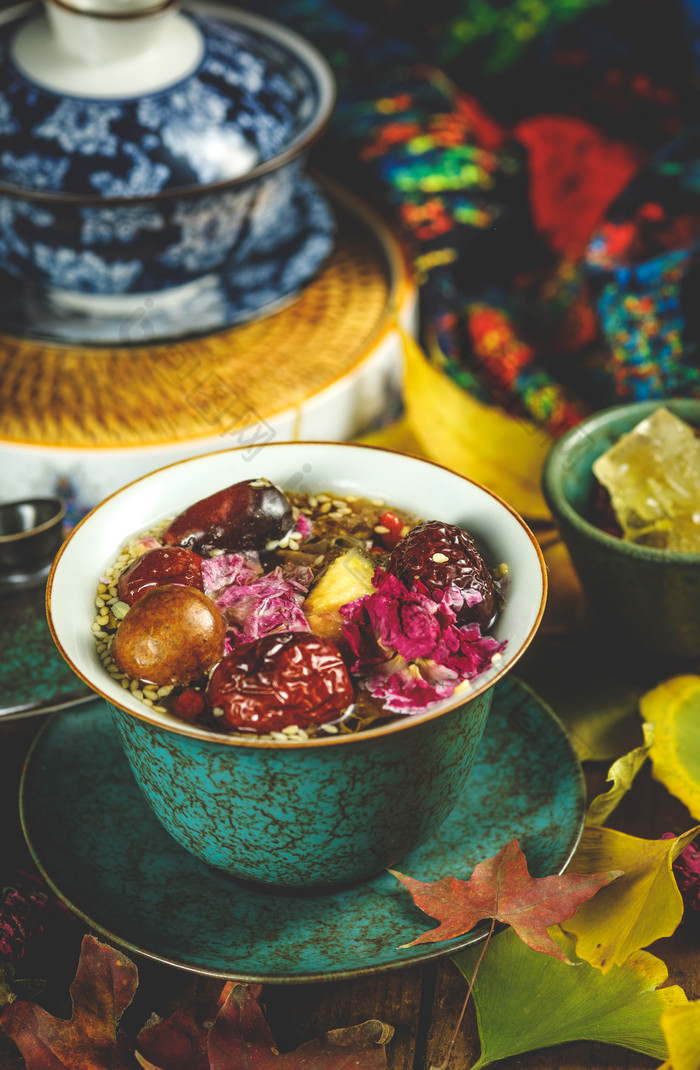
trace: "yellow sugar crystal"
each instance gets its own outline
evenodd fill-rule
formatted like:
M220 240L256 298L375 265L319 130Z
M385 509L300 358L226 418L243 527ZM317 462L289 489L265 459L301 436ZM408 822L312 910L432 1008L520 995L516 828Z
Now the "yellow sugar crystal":
M664 407L660 407L620 439L593 463L593 474L607 490L617 519L627 540L663 549L686 552L700 552L700 440L691 427Z

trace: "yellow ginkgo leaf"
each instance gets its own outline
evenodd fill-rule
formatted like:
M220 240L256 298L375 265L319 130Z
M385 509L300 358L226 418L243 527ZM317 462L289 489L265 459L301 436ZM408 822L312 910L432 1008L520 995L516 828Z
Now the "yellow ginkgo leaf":
M630 751L615 761L611 766L605 782L612 782L612 787L592 800L587 813L586 824L593 825L603 825L618 804L621 799L631 786L638 771L646 759L654 738L653 725L643 724L644 744Z
M650 752L653 776L667 787L670 792L684 803L696 819L700 819L700 675L680 675L667 680L640 698L640 709L643 719L654 726L654 739Z
M584 830L582 838L570 865L571 873L596 873L614 869L623 871L623 875L582 906L562 927L577 936L576 952L579 957L606 972L614 965L621 965L631 953L673 933L682 918L683 902L672 871L673 859L700 833L700 825L678 837L661 840L645 840L602 827L588 826Z
M357 441L363 444L377 446L428 458L427 454L416 437L407 419L404 417L389 424L360 436Z
M407 422L421 449L427 456L490 488L528 519L550 519L540 488L541 469L553 439L543 430L524 420L515 419L497 405L490 406L479 401L431 363L411 336L404 334L405 373L404 397Z
M661 1015L660 1022L668 1046L669 1060L658 1070L697 1070L700 1066L700 1000L691 1002L669 1006Z

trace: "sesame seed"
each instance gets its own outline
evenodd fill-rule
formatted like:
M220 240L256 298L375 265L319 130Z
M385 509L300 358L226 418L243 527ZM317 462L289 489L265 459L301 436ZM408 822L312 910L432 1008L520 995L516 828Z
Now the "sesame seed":
M389 534L390 529L383 525L376 525L373 530L377 534Z
M491 664L496 664L503 660L503 654L497 652L492 655L491 660Z
M444 554L439 552L435 552L432 556L431 560L437 564L442 564L448 562L449 558Z
M327 494L323 493L317 495L317 501L325 504L331 502L331 496Z
M372 499L370 504L377 506L383 506L387 503L382 499Z
M329 513L332 507L330 501L325 501L321 506L319 510L321 514L325 514Z

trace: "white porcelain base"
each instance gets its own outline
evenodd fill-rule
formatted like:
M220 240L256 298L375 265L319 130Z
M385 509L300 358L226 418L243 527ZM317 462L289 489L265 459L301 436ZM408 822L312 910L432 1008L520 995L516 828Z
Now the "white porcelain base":
M75 313L91 317L124 318L125 324L126 340L133 341L128 332L129 324L141 319L149 313L166 313L179 307L185 302L194 300L218 286L218 277L214 274L209 274L186 284L160 291L111 295L81 293L55 288L47 289L46 295L49 306L57 312Z
M244 446L252 460L260 443L272 441L342 441L354 438L381 419L400 397L403 374L403 350L400 332L394 327L386 332L367 356L349 372L296 407L266 418L233 433L149 446L114 448L75 448L29 445L0 441L0 500L55 494L63 482L71 487L78 511L90 509L105 497L129 482L158 468L186 458L235 446ZM399 318L404 329L415 330L416 296L413 286L407 286Z

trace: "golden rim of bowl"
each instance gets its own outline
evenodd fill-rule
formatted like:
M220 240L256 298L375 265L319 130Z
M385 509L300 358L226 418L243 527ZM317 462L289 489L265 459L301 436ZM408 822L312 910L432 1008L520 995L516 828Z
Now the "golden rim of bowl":
M378 446L320 440L311 442L274 443L262 444L261 450L291 445L367 450L407 457L428 466L439 468L480 489L497 502L517 521L527 536L536 554L540 569L541 595L539 607L531 629L512 659L480 686L466 694L446 701L436 709L422 714L396 715L389 724L351 734L282 743L265 737L246 738L219 734L172 718L173 723L166 723L150 714L148 707L144 705L144 712L137 712L123 705L100 689L77 668L58 638L51 610L51 598L55 574L64 552L72 537L103 505L129 488L159 473L191 462L194 458L174 462L130 482L101 501L78 523L55 557L46 583L46 614L52 637L60 653L79 678L100 697L123 712L154 727L199 740L234 746L302 749L352 744L356 745L405 730L412 725L426 723L468 703L491 688L510 671L527 649L538 629L544 613L548 587L547 572L543 554L533 533L520 515L497 494L485 486L445 465L410 454ZM240 446L204 455L213 456L220 454L238 452L248 447Z

